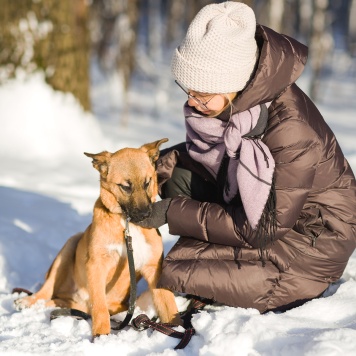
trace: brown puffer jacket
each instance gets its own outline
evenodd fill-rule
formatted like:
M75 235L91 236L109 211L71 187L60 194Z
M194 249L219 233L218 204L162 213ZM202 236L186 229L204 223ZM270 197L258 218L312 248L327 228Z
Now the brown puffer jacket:
M257 309L261 312L286 309L318 296L332 283L340 278L356 243L356 188L355 179L334 135L311 100L294 83L303 71L307 56L307 48L295 40L263 26L258 26L256 36L261 52L258 68L254 79L235 101L238 111L243 111L258 104L270 101L268 126L263 141L269 148L276 162L275 175L278 225L274 243L267 246L264 267L260 257L258 247L258 236L250 229L243 208L196 201L181 196L173 199L167 214L170 234L182 236L164 260L163 273L158 286L181 292L201 296L232 306ZM177 155L173 152L162 157L159 168L160 178L165 180L177 161Z

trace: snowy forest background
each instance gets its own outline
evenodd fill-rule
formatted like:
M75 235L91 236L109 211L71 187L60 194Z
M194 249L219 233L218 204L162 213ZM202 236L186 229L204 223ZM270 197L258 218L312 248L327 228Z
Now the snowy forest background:
M166 99L166 89L171 78L166 78L162 73L162 66L166 66L169 61L172 50L181 40L189 23L201 7L214 1L204 0L65 0L60 1L48 0L0 0L0 84L15 76L20 71L28 74L40 71L44 73L45 79L55 90L73 93L85 110L90 111L94 109L91 97L93 74L90 69L93 61L97 61L101 71L109 78L118 73L119 83L123 90L121 112L117 114L120 123L127 124L129 113L133 112L134 106L130 99L130 90L136 77L151 85L150 89L155 92L156 105L160 106ZM330 77L335 69L332 58L335 51L341 50L354 57L356 53L356 0L250 0L245 2L255 10L258 22L298 39L309 46L309 60L310 72L309 95L316 100L322 100L323 94L320 85L321 78Z
M260 315L256 310L224 307L214 307L193 317L193 324L198 333L184 351L173 351L176 340L149 331L140 333L130 329L101 338L94 344L90 343L90 325L85 321L76 321L65 318L49 323L49 310L41 306L20 313L14 310L12 302L19 295L10 293L13 287L38 288L51 261L70 235L85 228L90 223L92 206L98 194L98 175L82 152L114 151L125 146L135 147L167 136L170 140L163 148L185 140L182 106L187 97L175 86L169 67L172 51L181 40L189 23L199 9L212 1L192 0L0 0L0 297L0 355L96 355L101 352L107 355L253 355L354 355L356 348L356 253L352 257L341 280L327 289L322 298L285 313ZM356 100L356 0L245 0L256 12L258 22L294 37L309 46L309 59L307 67L298 83L313 99L335 133L352 168L356 173ZM166 226L161 229L166 253L177 238L170 235ZM177 304L184 310L186 300L177 297Z

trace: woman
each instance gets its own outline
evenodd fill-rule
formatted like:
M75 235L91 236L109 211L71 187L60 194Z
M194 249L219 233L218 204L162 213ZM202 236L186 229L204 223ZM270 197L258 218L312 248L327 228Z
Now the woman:
M141 226L158 227L167 222L171 234L181 236L164 261L160 287L207 298L231 306L258 309L261 313L272 310L285 310L321 295L329 285L340 278L355 247L356 239L356 186L354 176L332 132L313 103L295 83L303 71L307 57L307 48L295 40L256 23L253 11L243 3L226 2L208 5L199 12L189 27L186 37L174 53L171 70L178 83L189 97L184 109L187 132L186 142L168 150L161 157L157 168L162 187L161 192L162 200L154 204L151 217L142 222Z

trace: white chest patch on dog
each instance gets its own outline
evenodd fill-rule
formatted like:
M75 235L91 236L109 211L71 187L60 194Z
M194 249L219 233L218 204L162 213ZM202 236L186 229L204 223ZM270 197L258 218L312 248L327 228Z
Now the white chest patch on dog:
M141 231L138 227L132 224L129 224L129 231L132 238L133 250L134 259L135 267L136 270L141 270L143 266L144 266L148 263L151 258L152 254L151 247L146 241L144 236Z
M129 232L132 238L133 252L135 268L138 271L142 269L142 267L146 265L151 258L152 253L150 245L146 242L145 238L140 229L136 226L130 223L129 226ZM112 252L118 253L119 257L123 256L127 256L126 246L124 242L124 244L109 244L106 246L109 252L114 253ZM125 228L125 222L122 218L121 222L123 227Z
M110 253L117 253L119 256L120 258L124 253L126 256L126 248L124 251L124 245L122 244L109 244L105 246Z

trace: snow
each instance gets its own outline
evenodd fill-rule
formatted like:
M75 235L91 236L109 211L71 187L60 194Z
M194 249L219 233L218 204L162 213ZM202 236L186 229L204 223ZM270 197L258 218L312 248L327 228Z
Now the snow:
M0 160L1 164L0 187L0 355L7 355L138 355L252 355L356 355L356 253L352 256L341 280L329 287L322 297L284 313L268 313L262 316L255 310L214 305L195 315L192 320L197 333L184 350L174 351L178 340L150 330L138 332L130 328L101 337L91 343L90 321L76 320L66 316L49 322L50 309L40 303L32 308L17 312L12 303L20 295L11 293L12 287L23 287L34 291L38 289L51 262L68 237L84 229L90 223L92 206L99 193L98 173L83 152L97 153L106 150L113 152L125 146L138 147L145 143L165 137L171 139L162 148L184 141L184 127L182 111L184 96L168 79L159 83L165 87L158 92L152 83L138 78L135 82L129 99L132 105L132 110L126 127L120 123L121 96L119 78L114 76L106 78L94 67L93 94L94 114L85 113L71 95L54 91L44 83L43 76L38 74L27 77L19 73L17 78L0 87ZM340 65L334 75L322 85L322 102L318 106L335 133L349 162L356 172L356 104L354 100L355 83L344 65ZM136 314L144 310L151 317L154 313L150 299L143 292ZM166 254L178 238L169 234L165 225L161 230ZM176 299L181 311L187 307L187 299L178 295ZM298 83L304 88L308 85L307 73ZM145 285L139 284L139 292L144 291ZM125 312L115 317L121 319Z

